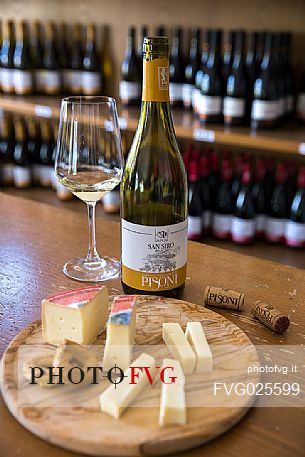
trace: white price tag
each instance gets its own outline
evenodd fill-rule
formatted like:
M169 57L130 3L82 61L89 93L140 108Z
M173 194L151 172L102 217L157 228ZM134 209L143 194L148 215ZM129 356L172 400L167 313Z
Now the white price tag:
M300 143L298 149L298 150L301 155L305 155L305 143Z
M39 117L50 118L52 117L52 108L48 106L40 105L35 105L35 115Z
M198 141L211 142L211 143L215 141L215 132L211 130L206 130L201 128L197 128L193 130L193 138Z

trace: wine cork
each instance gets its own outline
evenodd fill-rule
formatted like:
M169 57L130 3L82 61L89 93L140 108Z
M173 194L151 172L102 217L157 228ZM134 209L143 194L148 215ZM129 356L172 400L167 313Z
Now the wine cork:
M278 334L282 334L288 327L290 323L288 316L284 315L273 306L262 302L263 301L256 301L252 307L251 312L258 320Z
M205 290L204 297L204 301L205 305L213 306L226 309L242 310L244 305L245 295L240 292L228 289L217 287L211 286L207 286Z

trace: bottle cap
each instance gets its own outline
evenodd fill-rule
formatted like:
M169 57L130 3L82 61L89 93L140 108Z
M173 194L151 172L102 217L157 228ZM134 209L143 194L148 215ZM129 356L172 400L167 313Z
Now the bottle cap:
M302 167L299 172L298 179L298 188L305 188L305 167Z
M222 162L222 180L227 182L231 180L232 176L232 172L231 167L229 160L225 159Z
M281 163L277 165L276 174L276 180L278 184L283 184L286 182L287 176L286 170L283 163Z
M256 178L258 181L262 181L265 177L266 171L265 163L263 159L258 159L256 163Z
M154 53L159 54L159 53L168 55L169 51L169 45L168 38L163 36L158 36L160 37L145 37L143 43L143 52L144 54L149 53L147 54Z
M191 160L189 164L189 182L197 182L199 178L198 167L197 163L193 160Z
M245 185L250 185L251 183L251 170L250 165L251 164L247 163L243 165L242 178L242 184Z

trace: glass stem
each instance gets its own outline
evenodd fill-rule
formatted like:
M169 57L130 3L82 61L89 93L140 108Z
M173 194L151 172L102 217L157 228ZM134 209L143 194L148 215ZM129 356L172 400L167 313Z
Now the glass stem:
M95 211L96 203L87 203L88 218L89 228L89 246L87 255L86 260L86 262L95 262L100 260L99 256L96 249L96 242L95 221Z

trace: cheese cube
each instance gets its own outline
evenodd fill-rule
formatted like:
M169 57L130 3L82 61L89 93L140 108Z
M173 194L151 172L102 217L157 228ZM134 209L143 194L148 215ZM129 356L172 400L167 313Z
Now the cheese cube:
M108 292L106 286L94 286L85 288L68 291L50 297L42 301L42 331L44 339L49 343L54 344L59 344L64 338L80 344L88 345L94 343L98 335L104 330L109 310Z
M212 354L211 350L204 333L201 322L188 322L187 325L185 334L195 353L197 357L196 372L203 373L212 372L213 366L213 361Z
M182 424L186 423L185 387L185 377L179 361L171 359L163 359L162 369L168 367L172 367L173 371L171 372L167 369L164 373L168 372L170 377L176 377L175 382L170 384L171 378L167 379L165 374L164 379L165 383L162 383L161 390L160 408L159 417L159 425Z
M113 384L106 389L103 393L101 393L99 398L101 411L106 413L117 419L120 417L123 412L150 382L145 371L137 370L135 374L140 374L135 380L136 384L130 384L131 380L131 371L130 367L125 371L125 377L122 382L116 385ZM156 366L155 358L143 352L131 365L135 367L148 367L153 376Z
M163 339L167 346L173 357L179 361L183 370L185 374L189 374L193 373L196 365L196 355L186 337L181 327L178 323L163 323Z
M105 344L103 362L103 370L106 371L110 369L116 365L124 371L128 368L131 362L132 350L132 346L134 342L134 338L136 318L136 296L116 296L113 301L107 326L106 342Z

